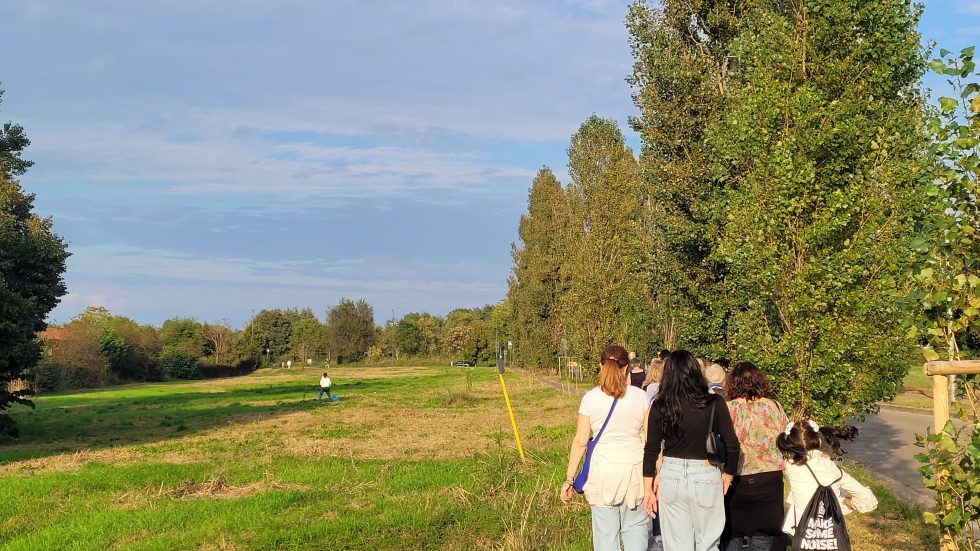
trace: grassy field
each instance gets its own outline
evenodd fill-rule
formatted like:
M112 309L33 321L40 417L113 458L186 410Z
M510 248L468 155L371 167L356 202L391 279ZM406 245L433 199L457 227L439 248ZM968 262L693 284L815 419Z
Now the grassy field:
M508 385L529 460L521 464L516 454L496 374L488 368L391 368L333 369L334 391L345 399L337 404L315 401L317 370L264 371L245 377L213 381L134 385L103 390L41 397L36 412L20 408L14 413L23 433L19 440L0 444L0 549L591 549L589 511L582 499L565 506L556 498L579 401L518 373L507 373ZM855 548L869 551L934 547L935 542L919 521L919 511L892 498L884 488L876 488L883 506L876 513L848 518Z

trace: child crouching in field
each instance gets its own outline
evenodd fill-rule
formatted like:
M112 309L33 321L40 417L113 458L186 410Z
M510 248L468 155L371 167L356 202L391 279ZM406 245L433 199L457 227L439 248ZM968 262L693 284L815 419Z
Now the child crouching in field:
M856 427L846 426L841 429L826 427L820 428L814 420L798 424L790 422L783 433L777 436L776 445L786 460L785 473L790 489L787 499L789 506L783 527L784 532L793 537L805 510L818 488L818 484L831 487L844 515L854 510L864 513L876 509L878 502L871 490L843 471L826 451L830 452L836 457L843 455L839 439L851 440L858 435Z

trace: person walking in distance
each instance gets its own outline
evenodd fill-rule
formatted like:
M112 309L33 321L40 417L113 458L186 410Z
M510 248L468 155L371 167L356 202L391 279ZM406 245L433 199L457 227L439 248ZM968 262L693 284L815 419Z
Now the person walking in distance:
M330 391L331 384L331 380L328 375L327 372L323 372L320 381L320 392L317 399L320 400L325 393L329 401L332 397Z

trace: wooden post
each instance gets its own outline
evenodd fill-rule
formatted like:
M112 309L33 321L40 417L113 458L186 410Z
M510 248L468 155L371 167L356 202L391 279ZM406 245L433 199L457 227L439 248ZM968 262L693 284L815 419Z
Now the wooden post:
M942 431L950 417L950 396L949 391L948 376L938 375L932 375L933 383L934 419L934 432L938 433Z
M966 374L980 374L980 360L968 360L966 361L938 361L928 362L923 365L923 370L926 375L932 377L934 392L933 400L934 418L934 431L938 433L943 430L950 417L950 392L949 375ZM949 535L941 534L940 551L957 551L958 547Z

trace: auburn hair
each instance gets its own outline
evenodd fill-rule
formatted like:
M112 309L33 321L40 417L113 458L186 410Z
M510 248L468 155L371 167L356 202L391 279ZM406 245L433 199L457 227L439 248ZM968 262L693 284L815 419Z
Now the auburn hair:
M775 396L772 391L769 379L753 362L742 362L736 365L728 376L725 387L727 400L732 400L741 398L750 401L766 398L775 400Z
M624 398L626 391L627 383L625 375L622 370L629 364L628 352L622 346L611 345L604 348L600 358L600 369L598 377L598 382L599 386L604 393L615 398Z

